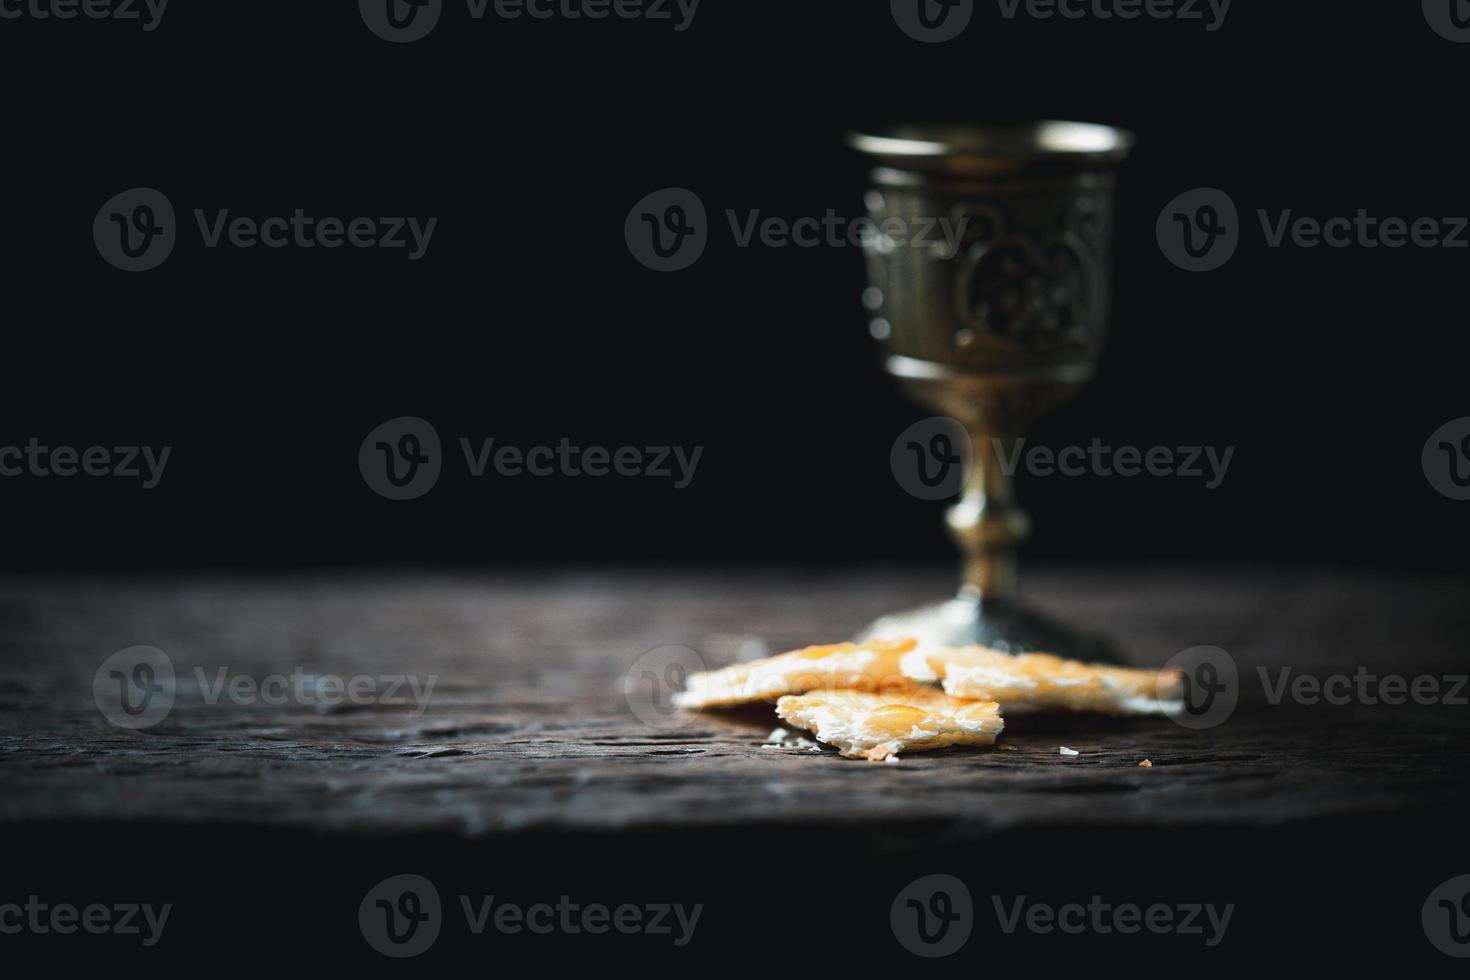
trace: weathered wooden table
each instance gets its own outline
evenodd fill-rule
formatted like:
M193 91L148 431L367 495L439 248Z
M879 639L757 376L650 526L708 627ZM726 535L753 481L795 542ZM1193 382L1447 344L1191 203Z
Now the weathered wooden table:
M1242 704L1223 725L1197 732L1163 719L1011 718L1001 749L906 756L901 765L873 765L766 739L777 722L768 710L683 717L645 710L639 658L664 646L686 647L709 665L850 635L877 614L943 594L946 576L877 571L848 574L659 574L613 571L521 576L367 575L248 577L10 579L0 585L0 818L51 853L11 863L16 881L57 881L56 846L75 848L75 886L82 889L117 847L198 847L238 871L282 853L334 864L344 894L388 872L360 854L404 854L450 878L493 857L498 881L530 883L549 869L593 892L629 875L736 896L744 913L807 886L775 883L782 868L801 863L853 879L809 895L888 890L926 869L985 867L992 880L1067 890L1083 875L1094 885L1120 869L1140 888L1209 880L1244 893L1268 871L1329 895L1352 869L1392 875L1401 922L1375 905L1361 912L1404 943L1415 943L1421 889L1469 869L1451 838L1466 805L1466 690L1453 690L1470 624L1464 580L1173 568L1151 571L1048 573L1027 582L1030 597L1054 613L1114 636L1137 663L1159 664L1184 648L1207 644L1225 648L1240 666ZM143 731L114 726L93 700L93 674L111 653L143 643L165 651L177 675L168 716ZM1334 675L1436 677L1444 704L1269 703L1282 667L1320 680ZM153 870L178 887L204 887L192 862Z

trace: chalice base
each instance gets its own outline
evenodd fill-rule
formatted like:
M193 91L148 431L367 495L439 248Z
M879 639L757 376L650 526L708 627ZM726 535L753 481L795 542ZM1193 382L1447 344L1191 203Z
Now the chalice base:
M923 645L983 645L1012 652L1045 652L1085 661L1118 664L1123 662L1113 642L1105 636L1075 630L1012 598L981 598L962 593L946 601L884 616L869 626L859 639L914 637Z

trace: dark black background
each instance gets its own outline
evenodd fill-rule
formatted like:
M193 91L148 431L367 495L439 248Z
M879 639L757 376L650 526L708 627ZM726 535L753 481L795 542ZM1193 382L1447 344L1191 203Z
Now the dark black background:
M51 903L172 903L161 942L145 950L134 935L6 935L6 951L32 953L49 964L93 968L138 963L154 967L211 965L211 975L242 976L322 965L357 975L384 975L396 967L364 943L355 914L364 894L388 874L420 874L434 883L443 904L443 927L431 950L403 963L431 969L592 964L655 976L697 969L695 976L836 969L908 975L927 966L896 943L888 918L894 895L920 875L945 873L965 881L974 905L973 930L962 950L934 964L963 974L1086 971L1111 961L1143 974L1236 977L1270 964L1304 964L1316 970L1387 968L1414 977L1462 976L1461 964L1431 947L1420 923L1420 902L1442 881L1453 820L1427 817L1417 824L1380 814L1372 820L1329 821L1269 831L1191 826L1170 831L1066 828L1008 832L976 842L943 825L867 835L840 827L790 826L747 828L737 837L668 830L600 835L521 834L513 843L409 837L390 842L249 828L63 824L22 828L28 843L7 866L7 902L35 893ZM581 905L670 902L704 906L691 943L676 949L669 936L470 934L457 896L481 903L486 895L523 907L567 896ZM1096 894L1113 906L1193 903L1235 906L1223 943L1208 948L1200 935L1004 933L992 903L1085 904ZM164 856L141 879L137 867L151 855ZM71 859L57 862L53 845Z
M905 120L1087 119L1132 128L1140 145L1120 177L1114 317L1100 376L1078 399L1033 428L1036 443L1238 447L1224 486L1209 492L1197 479L1022 478L1022 498L1037 520L1029 558L1092 561L1187 558L1455 569L1470 539L1462 505L1436 494L1419 467L1425 438L1464 407L1463 250L1268 249L1253 216L1257 207L1309 215L1446 216L1468 212L1457 109L1470 51L1433 34L1416 4L1235 3L1221 31L1179 21L1004 21L985 3L964 38L932 47L903 36L884 3L704 1L689 31L643 21L471 21L455 2L427 40L391 46L366 31L354 4L175 3L156 32L114 22L0 21L9 185L3 232L8 347L0 390L0 444L172 444L165 480L151 492L115 480L10 478L0 482L7 523L0 563L12 569L649 560L835 562L948 558L939 505L908 498L887 469L892 439L922 412L881 373L860 304L862 261L855 249L736 249L722 223L725 208L786 217L859 212L864 168L840 143L845 129ZM467 479L457 457L428 497L394 504L371 494L356 470L358 444L381 421L409 413L430 419L451 448L461 435L527 446L567 437L579 445L703 445L704 457L689 489L632 479ZM134 185L163 189L187 222L194 207L250 215L439 216L428 257L409 263L401 252L203 249L192 226L160 270L126 275L101 261L89 232L101 202ZM719 223L710 249L692 270L660 276L635 263L622 243L623 220L635 200L665 185L695 189ZM1226 189L1249 224L1240 252L1219 272L1189 275L1160 256L1152 227L1166 201L1197 185Z

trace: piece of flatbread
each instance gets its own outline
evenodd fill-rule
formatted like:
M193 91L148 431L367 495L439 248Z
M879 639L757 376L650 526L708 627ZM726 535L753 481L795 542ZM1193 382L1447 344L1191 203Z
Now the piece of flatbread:
M941 682L945 692L955 697L999 702L1008 707L1019 705L1114 714L1173 714L1182 710L1182 676L1177 672L1116 667L1071 660L1044 653L1010 654L980 646L932 647L914 650L902 657L903 672L917 680Z
M916 646L914 639L901 640L814 646L709 672L697 672L689 676L685 690L673 694L673 704L685 708L721 707L763 701L773 701L780 697L820 688L874 691L914 689L918 684L904 676L900 666L901 656Z
M835 746L843 756L881 762L900 753L932 750L955 745L992 745L1004 726L997 703L954 699L932 688L918 688L905 692L877 693L848 690L824 690L779 698L776 711L783 720L814 733L819 740Z

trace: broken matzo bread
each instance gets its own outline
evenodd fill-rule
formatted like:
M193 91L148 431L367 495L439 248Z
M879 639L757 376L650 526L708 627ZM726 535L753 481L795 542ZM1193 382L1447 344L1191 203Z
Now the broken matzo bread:
M849 690L825 690L782 697L777 703L777 714L789 723L811 731L821 741L835 746L843 756L883 761L904 751L924 751L956 745L992 745L1004 726L997 703L955 699L931 688L917 688L905 692L877 693Z
M814 646L713 671L690 674L684 691L673 694L673 704L686 708L720 707L762 701L773 701L780 697L820 688L874 691L916 688L916 682L904 676L900 666L900 656L917 646L914 640L901 640Z
M905 674L918 680L940 680L946 693L955 697L1000 702L1006 706L1021 705L1115 714L1167 714L1181 711L1182 679L1178 672L1116 667L1071 660L1044 653L1010 654L980 646L932 647L911 651L901 659Z

